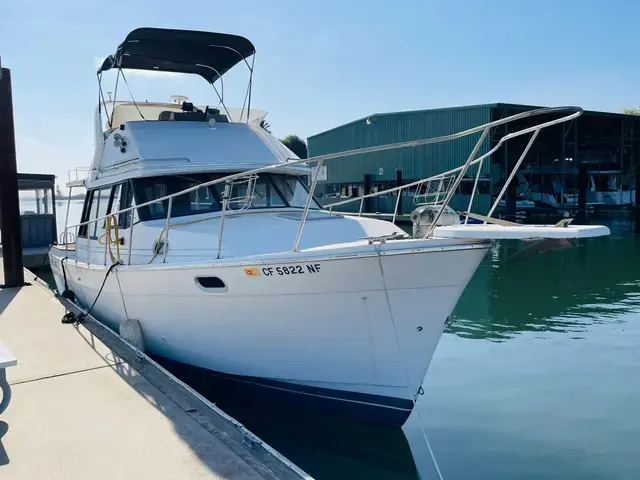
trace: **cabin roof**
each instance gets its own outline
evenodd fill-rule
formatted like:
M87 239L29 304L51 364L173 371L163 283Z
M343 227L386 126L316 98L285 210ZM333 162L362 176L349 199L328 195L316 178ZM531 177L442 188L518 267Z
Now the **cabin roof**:
M88 177L85 183L87 188L96 188L128 179L162 175L173 175L204 172L240 172L275 165L274 172L307 175L310 169L304 164L287 165L299 158L278 140L259 126L243 123L216 123L188 121L131 121L123 124L120 128L109 133L104 140L104 145L98 148Z

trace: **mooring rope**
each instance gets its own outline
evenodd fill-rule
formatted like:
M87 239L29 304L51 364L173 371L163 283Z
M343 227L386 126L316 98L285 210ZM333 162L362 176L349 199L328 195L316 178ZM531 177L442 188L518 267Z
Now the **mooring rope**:
M433 463L440 480L444 480L442 474L427 436L423 422L413 394L413 390L402 351L397 328L390 303L390 301L382 264L381 253L381 243L373 244L373 246L377 253L377 258L383 284L384 292L397 346L405 376L410 397L413 404L413 409L418 417L419 425L429 451Z
M105 248L106 248L109 254L112 264L118 263L120 260L120 250L119 248L120 244L118 224L117 218L113 215L105 218L105 231L98 239L98 243L102 245L103 239L106 244ZM117 258L113 253L111 245L116 245L116 252ZM115 239L112 239L111 233L113 230L115 233Z

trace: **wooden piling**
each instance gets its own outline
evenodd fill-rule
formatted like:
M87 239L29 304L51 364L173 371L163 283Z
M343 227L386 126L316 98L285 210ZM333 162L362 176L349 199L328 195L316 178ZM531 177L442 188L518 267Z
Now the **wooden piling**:
M4 288L24 286L24 280L18 184L13 111L12 99L11 74L10 70L0 66L0 202L0 231L3 251L4 283Z

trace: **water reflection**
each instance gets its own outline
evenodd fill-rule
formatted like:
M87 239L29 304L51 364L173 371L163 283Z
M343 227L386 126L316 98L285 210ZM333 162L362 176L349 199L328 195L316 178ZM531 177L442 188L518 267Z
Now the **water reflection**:
M640 310L640 277L637 270L640 260L640 237L618 233L608 237L591 239L575 242L575 247L537 253L532 249L523 250L523 242L499 244L490 251L461 298L455 310L449 332L468 338L483 338L500 341L524 331L542 332L547 331L581 333L591 324L604 322Z

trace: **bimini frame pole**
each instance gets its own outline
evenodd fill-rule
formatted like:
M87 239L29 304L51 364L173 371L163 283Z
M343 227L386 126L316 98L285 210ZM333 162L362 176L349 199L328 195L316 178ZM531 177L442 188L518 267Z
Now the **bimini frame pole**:
M254 68L255 57L255 53L254 53L251 64L250 69L249 86L247 109L247 123L249 122L250 114L251 97L252 93L252 80Z

